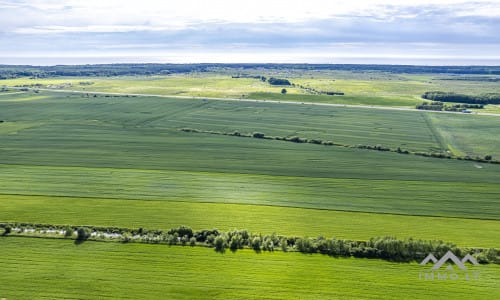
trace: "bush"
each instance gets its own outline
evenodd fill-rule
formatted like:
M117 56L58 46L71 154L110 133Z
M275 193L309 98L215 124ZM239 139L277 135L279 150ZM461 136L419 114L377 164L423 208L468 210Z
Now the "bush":
M89 228L83 227L79 227L77 230L77 240L82 241L86 240L91 236L91 232Z
M280 241L280 245L281 249L283 252L287 252L288 250L288 242L286 238L282 238Z
M262 249L265 251L274 251L274 245L275 245L271 237L265 237L262 243Z
M225 251L225 249L227 246L226 240L221 234L214 239L214 246L216 251L221 253Z
M265 137L264 133L256 132L251 135L255 138L263 138Z
M192 246L192 247L196 245L196 238L195 237L191 237L189 241L190 246Z
M12 231L12 230L11 226L8 226L8 225L4 227L4 231L3 235L7 235L11 233Z
M262 242L260 237L258 236L257 236L252 239L251 244L252 249L253 249L258 252L261 250L261 246Z
M73 230L70 226L66 226L64 229L64 236L67 237L71 237L73 234Z
M124 233L121 238L121 240L123 243L127 243L131 241L132 239L131 235L128 233Z
M184 236L188 236L188 238L192 237L193 235L193 230L189 227L185 226L181 226L178 228L172 229L168 231L169 234L173 234L177 233L177 235L182 237Z

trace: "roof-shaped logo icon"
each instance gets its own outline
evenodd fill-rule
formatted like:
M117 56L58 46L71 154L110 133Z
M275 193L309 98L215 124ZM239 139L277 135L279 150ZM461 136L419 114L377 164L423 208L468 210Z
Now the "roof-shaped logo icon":
M446 262L451 262L463 270L467 270L467 267L465 265L466 262L469 262L474 265L479 265L475 258L468 254L460 260L459 258L450 251L448 251L441 259L437 260L435 256L431 252L419 265L425 265L431 261L434 265L431 270L437 270L443 266ZM453 268L450 264L446 268L451 271Z

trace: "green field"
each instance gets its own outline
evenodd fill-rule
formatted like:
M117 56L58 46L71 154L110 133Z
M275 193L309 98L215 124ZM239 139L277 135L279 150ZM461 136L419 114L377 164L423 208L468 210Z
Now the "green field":
M232 78L233 75L239 75L237 71L221 70L216 72L178 74L166 76L128 76L104 78L100 77L71 77L34 79L24 78L1 80L1 85L14 86L40 84L57 89L62 88L71 90L145 94L208 97L237 98L266 99L306 102L337 103L341 104L393 106L413 107L422 102L421 95L425 92L434 90L471 94L498 92L499 88L497 82L458 80L446 80L449 76L434 74L419 75L409 74L394 74L377 72L369 73L329 71L309 71L295 72L283 71L279 72L252 70L247 70L249 74L260 76L287 78L297 86L287 88L287 95L281 95L282 86L273 86L259 79L245 78ZM303 88L312 88L319 91L339 91L344 92L346 96L337 96L317 95ZM79 84L82 82L92 82L91 86ZM497 112L493 105L488 111Z
M443 159L353 148L180 131L184 128L218 132L264 133L268 136L299 137L329 141L344 145L378 145L415 151L500 158L499 117L279 103L122 96L42 92L0 94L0 222L19 222L159 229L167 229L185 225L197 229L217 228L221 230L246 229L255 233L365 240L379 235L450 241L462 247L500 248L500 165L453 159ZM103 242L86 242L78 246L67 240L1 237L0 271L9 275L0 295L8 299L104 298L266 298L316 299L321 298L403 298L410 295L424 299L432 297L491 299L500 293L496 284L500 273L497 265L481 266L481 280L473 282L428 282L417 279L421 268L415 263L396 264L378 260L344 259L294 253L257 253L247 250L217 254L212 249Z
M0 220L5 221L24 221L44 223L156 227L169 228L183 224L195 227L245 228L269 233L319 235L359 238L390 234L426 238L441 238L457 243L474 246L494 246L500 244L493 233L497 228L498 221L468 221L463 218L499 219L500 179L499 165L433 158L348 148L181 132L178 128L189 127L210 130L251 132L258 131L273 135L329 139L348 144L377 144L426 151L453 144L452 150L467 152L461 145L489 153L500 148L500 139L483 127L498 128L495 117L431 114L423 112L402 112L336 107L322 107L280 104L167 99L160 98L90 97L28 93L12 95L1 102L0 147L2 180L1 185ZM245 218L203 218L193 207L193 203L250 204L254 206L228 206L228 215L233 215L237 209L256 209L262 214L272 216L272 223L252 219L249 212ZM379 213L456 217L463 219L435 219L436 224L454 224L454 220L479 223L465 231L463 226L431 232L432 221L419 231L417 218L407 231L398 231L396 224L401 217L384 215ZM352 230L346 227L347 218L333 218L331 227L323 222L309 222L309 215L327 213L320 218L326 219L331 210L378 213L354 215L365 220ZM295 215L300 220L300 211L286 208L309 208L303 211L305 221L297 220L297 226L287 220L286 226L279 225L280 219ZM152 211L168 213L173 206L177 212L171 220L150 218ZM114 211L113 205L120 207L121 213L112 218L107 212ZM363 233L375 219L383 223ZM459 127L443 126L453 122L463 125ZM78 216L77 207L88 213ZM36 99L32 101L15 101L28 97Z
M87 198L36 196L0 195L2 221L7 222L23 221L28 223L57 224L74 224L113 227L160 229L175 228L183 224L188 224L195 230L214 228L225 231L243 228L255 233L270 234L274 232L287 236L312 237L323 236L328 238L335 237L342 239L367 240L373 237L390 235L400 238L410 237L429 240L443 240L452 241L462 247L500 247L500 238L497 233L500 229L500 222L493 220L484 220L460 218L427 217L419 216L348 212L331 210L308 209L289 207L220 203L212 203L119 199Z
M26 238L0 238L2 253L0 260L0 269L5 277L0 288L0 297L14 300L19 299L182 299L323 299L332 298L355 299L401 299L409 296L413 299L446 298L475 299L496 299L500 293L498 284L500 271L498 264L475 267L480 272L477 280L464 281L442 280L428 281L419 279L419 274L427 268L414 263L391 263L378 260L333 258L327 256L277 252L256 254L252 251L246 250L221 255L208 248L154 245L89 242L78 245L68 240L53 240Z

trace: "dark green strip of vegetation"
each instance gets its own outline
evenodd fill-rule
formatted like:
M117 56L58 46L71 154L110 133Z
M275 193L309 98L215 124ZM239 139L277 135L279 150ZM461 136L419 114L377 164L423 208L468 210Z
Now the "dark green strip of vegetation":
M485 105L490 104L500 104L500 93L488 93L480 95L473 95L475 96L470 95L460 94L450 92L434 91L429 92L425 92L422 96L422 98L435 101L446 102L466 103L471 104L481 104Z
M237 131L231 132L225 132L206 130L202 130L190 128L183 128L179 131L190 133L202 133L209 134L230 136L262 139L283 141L297 143L307 143L328 146L337 146L351 148L363 149L387 152L392 152L402 154L410 154L420 156L437 158L448 159L452 159L472 161L484 163L500 164L500 161L496 160L495 161L491 155L486 155L482 158L478 156L474 157L466 156L462 157L440 152L415 152L398 148L394 149L380 145L352 145L336 143L331 141L326 141L319 139L311 139L295 136L284 137L276 136L267 136L263 133L259 132L255 132L251 134L245 133L241 133Z
M438 101L433 101L431 102L424 102L421 104L416 105L416 109L422 110L441 111L465 112L469 112L468 109L483 109L485 105L481 104L466 104L468 103L462 104L446 105L442 102Z
M451 251L456 255L463 256L470 253L481 263L500 263L499 253L496 249L460 248L450 242L414 239L410 238L402 240L392 237L374 237L367 241L346 240L333 238L329 239L321 236L316 238L300 237L289 237L275 234L267 235L249 233L247 230L234 230L226 232L222 232L216 229L195 231L189 227L183 226L165 231L161 230L148 230L141 228L135 229L112 227L99 227L18 223L0 223L4 236L14 235L18 236L74 238L77 244L89 240L113 240L126 243L131 242L157 244L212 247L218 252L224 252L228 249L235 252L239 249L250 248L257 252L280 250L285 252L292 251L311 254L316 253L332 256L341 257L375 258L399 262L419 261L431 253L438 256L443 256L446 252Z

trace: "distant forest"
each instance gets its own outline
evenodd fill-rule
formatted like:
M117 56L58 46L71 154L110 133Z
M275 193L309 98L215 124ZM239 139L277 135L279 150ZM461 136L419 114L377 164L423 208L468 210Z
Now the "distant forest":
M327 70L350 71L364 72L365 71L375 71L393 73L429 73L452 74L467 74L500 75L500 66L425 66L403 65L368 65L346 64L100 64L96 65L67 65L45 66L13 65L0 65L0 79L7 79L21 77L26 77L41 78L59 76L109 76L132 75L161 75L178 73L201 72L212 72L222 68L227 69L249 69L278 70Z
M426 92L422 95L422 98L435 101L446 102L466 103L471 104L479 104L483 105L492 104L500 104L500 93L488 93L474 96L470 95L460 94L448 92L436 91Z

